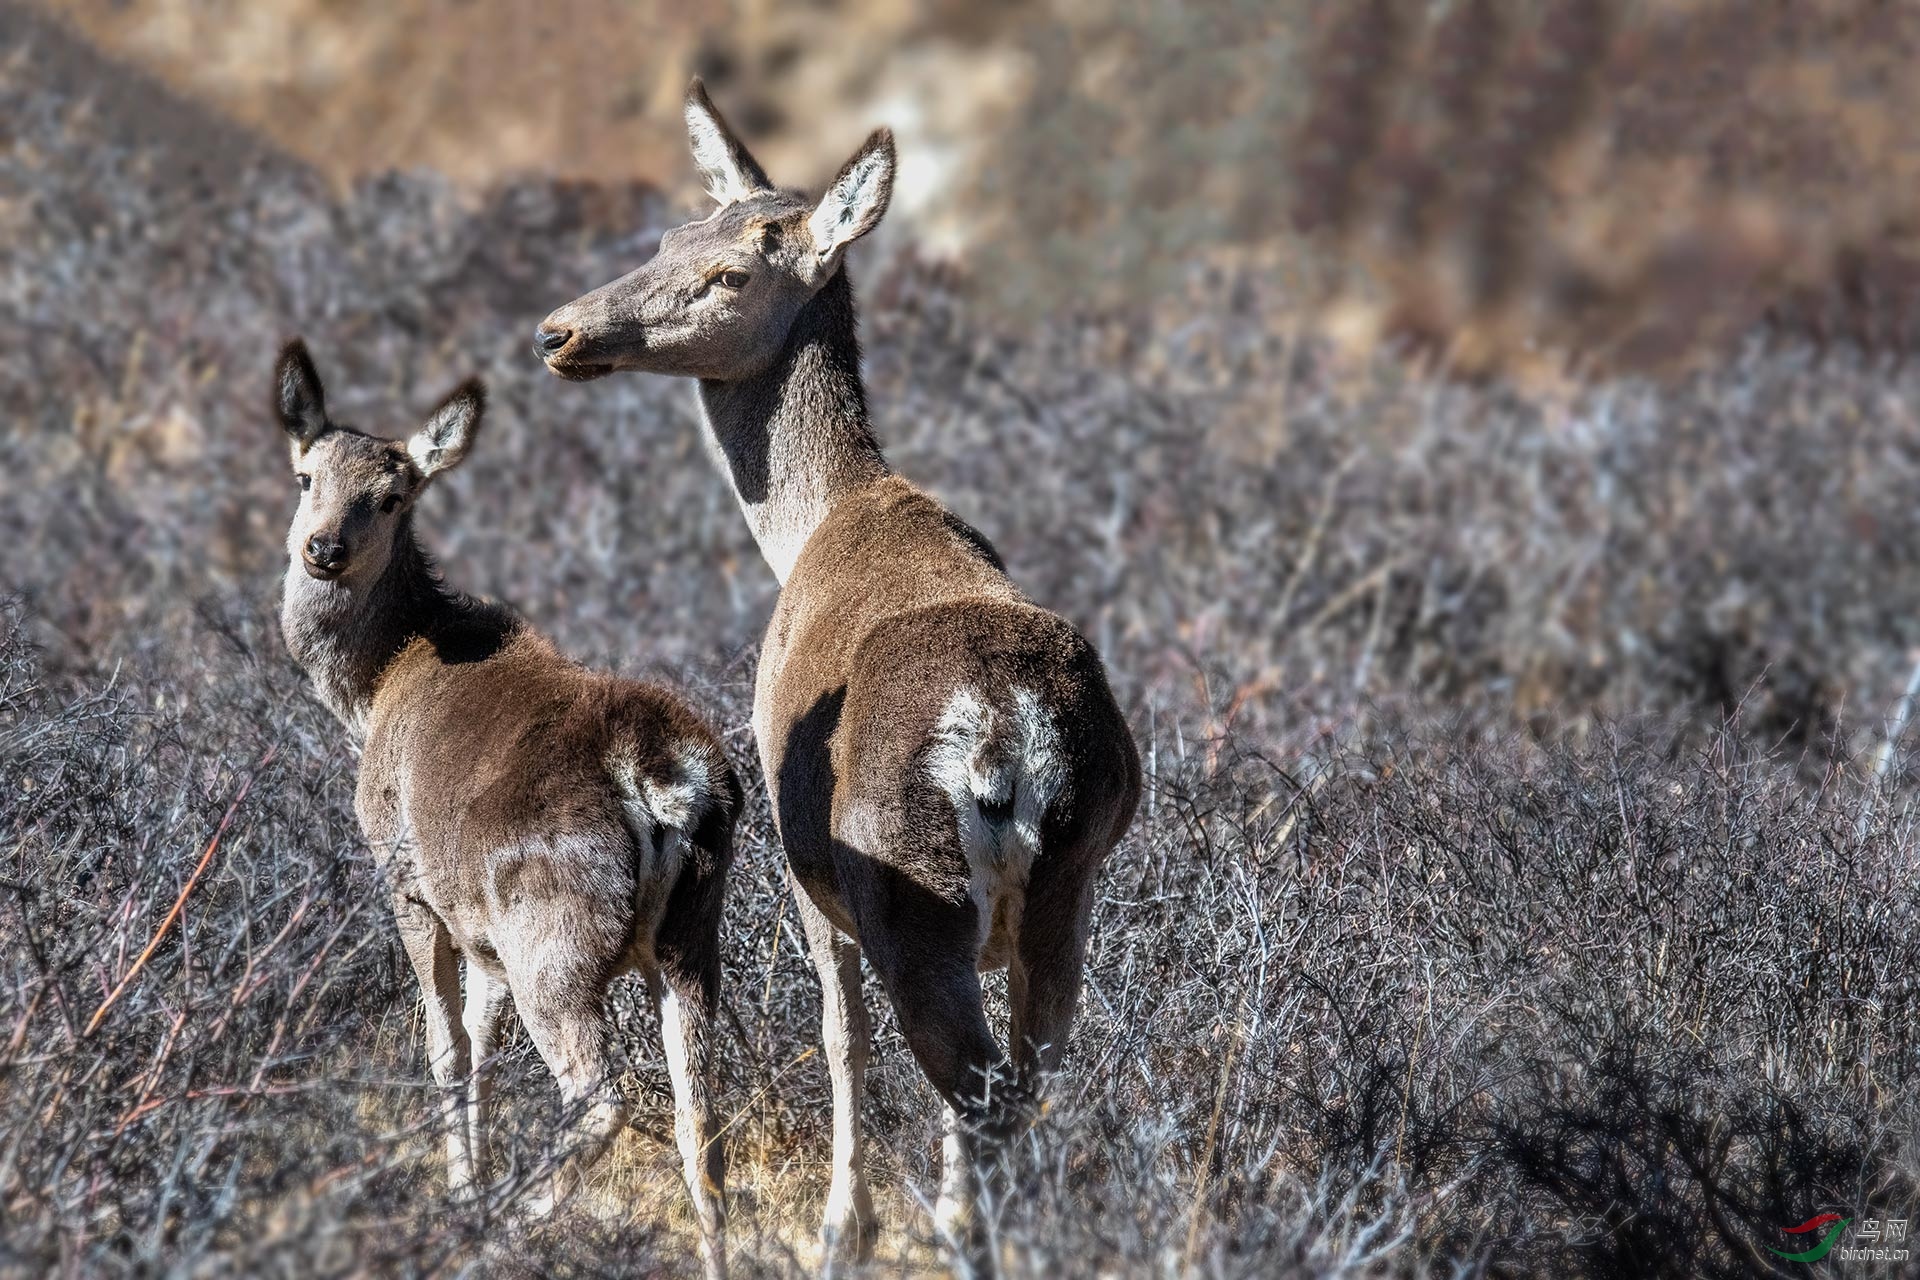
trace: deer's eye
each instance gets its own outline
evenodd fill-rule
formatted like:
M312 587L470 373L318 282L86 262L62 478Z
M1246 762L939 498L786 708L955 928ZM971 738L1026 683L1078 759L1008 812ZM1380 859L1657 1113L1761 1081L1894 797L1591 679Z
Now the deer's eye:
M390 514L396 510L400 504L401 498L397 495L390 495L382 501L380 508L381 512L386 514Z
M737 290L746 286L750 278L747 272L731 270L721 273L717 278L717 282L730 289Z
M303 492L310 490L312 481L311 475L301 473L297 475L299 487Z

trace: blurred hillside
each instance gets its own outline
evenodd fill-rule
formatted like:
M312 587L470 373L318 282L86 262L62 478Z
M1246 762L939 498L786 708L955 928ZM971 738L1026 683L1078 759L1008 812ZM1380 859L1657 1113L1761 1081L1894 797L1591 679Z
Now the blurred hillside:
M1920 7L1867 0L1678 0L1641 4L1562 0L1526 5L1479 0L1420 7L1373 0L1343 7L1323 25L1310 64L1310 108L1294 129L1291 213L1332 265L1337 330L1351 341L1397 335L1458 369L1666 370L1717 354L1756 323L1903 352L1920 336L1920 227L1912 197L1920 176L1920 81L1909 73L1920 50Z
M1920 9L1879 0L1362 0L1212 0L1196 5L849 0L520 5L501 0L296 0L272 6L225 0L41 0L90 39L344 184L393 169L427 168L476 191L533 174L618 185L638 181L692 196L677 106L689 74L701 73L779 179L818 184L874 122L890 122L902 139L903 170L891 238L969 264L975 291L1013 315L1156 303L1193 261L1259 266L1286 280L1295 305L1352 348L1393 339L1466 374L1495 370L1551 380L1589 370L1671 369L1717 352L1759 323L1905 351L1920 330L1920 243L1912 199L1920 168Z
M605 0L534 7L505 0L298 0L270 6L235 0L56 0L47 6L101 48L261 135L341 185L390 170L429 169L476 190L532 174L616 184L643 181L693 195L680 107L690 75L702 74L772 170L794 184L821 183L878 120L890 120L902 141L901 207L919 218L922 233L955 237L966 214L936 207L980 164L976 149L1008 128L1007 113L1030 92L1020 4L873 0L779 5L766 0L721 4Z

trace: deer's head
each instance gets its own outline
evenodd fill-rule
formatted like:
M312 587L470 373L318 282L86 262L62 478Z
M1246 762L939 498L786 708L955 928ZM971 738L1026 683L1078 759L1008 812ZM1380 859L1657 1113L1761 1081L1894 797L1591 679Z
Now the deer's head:
M572 380L589 380L619 369L728 381L750 376L766 367L780 351L800 310L839 270L847 247L878 224L889 203L896 158L890 131L879 129L853 154L818 201L774 186L719 113L696 78L684 106L694 158L718 207L706 218L665 232L657 255L640 268L552 312L536 330L535 347L552 372Z
M276 366L274 398L276 416L291 440L292 465L301 494L287 542L290 559L315 580L375 582L386 568L400 527L421 491L434 477L463 461L477 433L486 401L483 383L469 379L447 396L415 433L403 442L375 437L333 422L328 416L324 388L304 343L295 339L282 350Z

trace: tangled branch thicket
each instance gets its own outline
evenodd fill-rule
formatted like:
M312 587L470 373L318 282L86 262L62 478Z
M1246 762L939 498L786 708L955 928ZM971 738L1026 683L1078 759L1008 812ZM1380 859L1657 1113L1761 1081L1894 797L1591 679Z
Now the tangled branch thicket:
M1816 788L1726 736L1676 754L1670 738L1613 729L1579 750L1455 740L1430 724L1375 726L1371 758L1337 756L1309 783L1237 743L1158 764L1152 806L1105 879L1079 1043L1048 1118L1021 1151L1021 1195L998 1207L1009 1270L1032 1276L1190 1261L1209 1273L1370 1274L1439 1265L1510 1272L1563 1264L1590 1275L1742 1275L1765 1269L1760 1244L1819 1205L1899 1212L1920 1189L1914 1134L1920 981L1910 942L1920 909L1907 862L1912 816L1862 811L1853 787ZM332 732L267 650L198 655L194 686L144 708L160 679L63 700L48 688L10 618L0 702L9 855L4 1184L10 1262L84 1272L194 1263L253 1274L520 1262L549 1272L628 1274L647 1255L684 1265L661 1064L639 1051L631 1068L651 1146L566 1231L532 1232L445 1206L406 983L371 866L355 839ZM750 824L752 857L732 904L725 1092L735 1108L736 1224L749 1274L800 1264L793 1167L827 1144L824 1078L806 1061L814 996L792 943L774 937L782 891L762 809ZM903 1046L888 1027L871 1105L885 1165L925 1191L937 1134ZM165 915L209 834L249 777L253 785L173 931L91 1032L88 1025ZM554 1099L522 1050L510 1070L515 1170L536 1164ZM745 719L746 693L737 679L708 690L725 723ZM624 1044L647 1045L630 991L620 997ZM262 743L282 743L287 760L259 766Z
M940 269L901 259L863 267L873 401L894 459L992 535L1035 597L1064 609L1108 654L1148 762L1149 797L1104 881L1078 1035L1044 1123L1021 1143L1018 1188L991 1216L1008 1273L1734 1275L1769 1272L1779 1229L1825 1209L1899 1216L1920 1200L1920 986L1911 769L1862 766L1920 642L1913 372L1849 354L1760 347L1678 384L1610 383L1563 404L1429 382L1383 359L1355 369L1298 340L1286 300L1259 278L1196 273L1154 310L995 330ZM472 463L428 500L422 524L460 586L510 597L582 659L671 676L706 706L758 797L747 725L753 642L773 588L699 442L685 389L637 377L572 389L546 377L519 336L549 305L643 257L670 213L647 193L521 183L474 202L427 178L389 178L341 197L270 157L200 183L165 134L137 133L48 74L72 53L42 45L1 72L0 506L0 1001L0 1272L613 1274L689 1269L691 1239L645 1002L616 998L635 1128L567 1221L545 1229L446 1201L409 981L351 811L352 753L286 661L273 615L292 494L264 386L277 339L302 330L331 371L342 417L389 434L476 367L493 383L495 418ZM814 980L794 936L763 798L743 822L723 1002L736 1265L746 1275L803 1271L830 1144ZM869 1102L877 1185L892 1188L882 1268L917 1267L942 1256L916 1200L934 1188L936 1110L891 1021L881 1016ZM538 1166L558 1098L521 1038L501 1071L508 1180Z

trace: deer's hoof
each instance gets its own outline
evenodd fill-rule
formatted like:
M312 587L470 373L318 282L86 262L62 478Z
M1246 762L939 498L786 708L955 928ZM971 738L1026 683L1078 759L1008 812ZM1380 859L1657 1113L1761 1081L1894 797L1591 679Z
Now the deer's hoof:
M864 1263L872 1257L879 1231L870 1205L848 1206L837 1213L831 1204L822 1229L822 1264L831 1262Z
M933 1221L938 1232L954 1242L964 1244L970 1237L975 1217L974 1207L971 1197L943 1194L936 1201L933 1212Z

